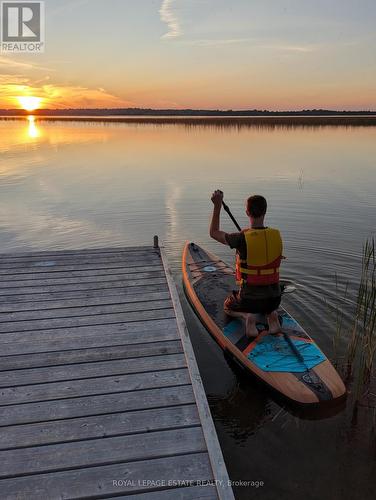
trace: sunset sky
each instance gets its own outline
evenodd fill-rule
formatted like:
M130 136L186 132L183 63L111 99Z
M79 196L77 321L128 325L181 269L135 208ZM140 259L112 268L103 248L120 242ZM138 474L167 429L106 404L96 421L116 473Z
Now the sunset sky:
M42 98L42 106L46 108L87 107L124 107L241 109L252 108L281 110L311 108L350 109L376 109L376 2L372 0L84 0L46 0L46 50L44 54L0 54L0 108L20 107L16 97L28 95Z

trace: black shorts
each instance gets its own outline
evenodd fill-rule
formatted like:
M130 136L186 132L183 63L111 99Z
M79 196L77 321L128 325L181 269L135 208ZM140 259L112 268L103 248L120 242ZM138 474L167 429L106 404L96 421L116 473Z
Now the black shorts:
M259 299L247 299L241 298L238 291L233 291L226 299L224 303L224 310L230 310L236 312L246 312L256 314L269 314L278 309L281 302L281 296Z

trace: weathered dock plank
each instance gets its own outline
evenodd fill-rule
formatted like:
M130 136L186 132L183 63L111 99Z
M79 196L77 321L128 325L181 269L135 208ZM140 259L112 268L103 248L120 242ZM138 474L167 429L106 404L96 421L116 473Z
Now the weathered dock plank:
M169 291L162 292L145 292L144 294L130 295L125 298L111 299L103 299L101 303L98 299L93 303L89 301L85 304L78 300L76 304L71 303L67 304L57 304L53 307L27 309L23 311L5 312L1 312L0 317L0 323L15 321L46 319L50 319L80 316L94 315L133 310L133 304L138 304L134 307L145 309L145 302L153 302L167 301L171 306Z
M0 259L3 261L17 261L21 259L31 259L35 258L43 260L50 257L58 258L61 257L80 257L84 259L90 257L100 256L101 255L108 256L115 253L124 256L133 254L138 255L142 254L145 252L149 255L158 255L158 250L146 245L145 246L123 247L91 248L74 249L64 250L51 250L20 252L15 252L11 254L0 254Z
M103 331L103 325L83 326L72 328L61 328L21 332L4 333L0 337L2 348L1 355L29 354L54 351L111 346L128 345L163 341L177 339L179 335L173 315L166 319L157 319L153 321L153 326L151 330L148 321L142 322L136 321L127 323L121 322L113 324L107 324L105 335Z
M70 419L78 417L98 415L153 408L157 408L191 403L195 401L192 389L190 384L162 387L134 391L122 392L67 399L42 401L35 403L8 405L1 408L1 426L7 426L56 420Z
M200 422L196 405L191 403L185 406L165 407L136 411L93 416L78 418L4 427L0 427L0 450L29 447L47 444L53 444L119 435L135 434L145 432L186 427L199 426Z
M132 309L132 310L124 312L115 311L103 314L92 315L35 320L29 320L13 321L1 323L1 330L3 333L20 332L27 332L64 328L76 328L82 326L89 326L104 325L128 322L149 321L173 317L174 311L169 300L158 301L147 303L143 302L132 305ZM124 309L131 309L130 307L124 307Z
M30 276L26 279L18 279L17 275L11 279L5 279L6 277L2 276L0 283L0 289L2 290L12 288L22 288L51 286L84 284L89 283L115 282L119 281L133 283L131 282L142 280L147 280L151 278L162 278L164 275L163 271L159 271L148 272L127 274L121 273L108 273L103 275L97 274L94 270L89 275L69 278L69 276L44 278L42 273Z
M159 491L137 494L130 496L124 496L110 497L109 500L130 500L217 500L218 498L216 491L216 487L214 485L207 484L200 486L182 487Z
M168 456L205 452L206 448L204 437L200 425L176 430L154 431L123 436L109 437L105 439L91 439L83 441L53 445L37 446L6 451L0 451L0 478L13 477L51 471L60 471L83 467L92 467L117 463L131 462L142 459L146 460Z
M11 500L38 500L42 499L55 500L63 498L100 498L121 493L134 493L139 492L158 491L162 492L170 484L196 484L200 482L213 480L213 476L210 461L207 453L188 454L98 467L84 468L46 474L39 474L2 480L0 484L3 498Z
M174 354L183 352L180 340L171 340L161 341L159 337L155 336L154 341L147 343L131 344L125 345L123 344L100 347L96 346L83 349L78 349L74 341L71 345L72 349L43 352L37 352L32 355L26 354L6 356L2 353L0 369L1 374L8 370L19 370L23 368L38 368L50 366L56 366L79 363L88 363L98 361L123 360L123 364L125 359L132 358L136 359L146 356L154 356ZM122 337L118 341L123 342ZM110 338L107 343L113 341Z
M6 387L21 386L36 384L44 384L46 380L61 381L70 381L78 379L85 379L108 376L148 372L186 367L184 354L174 354L168 355L164 354L159 356L150 356L146 357L130 358L126 361L122 360L99 361L74 364L69 364L50 367L43 367L2 371L0 379L0 387Z
M100 261L87 260L86 262L77 263L77 260L53 261L49 261L32 263L15 263L5 264L0 262L0 275L16 276L20 279L19 275L25 274L27 279L35 275L45 274L49 275L60 274L64 275L69 272L76 273L82 273L84 276L86 272L97 271L102 274L107 271L112 274L121 270L127 274L132 274L140 272L163 272L163 268L158 260L154 259L148 260L149 259L127 261L123 259L115 259L106 258Z
M132 288L127 289L118 296L116 295L103 296L102 294L93 297L71 298L63 298L60 300L49 300L18 303L0 304L0 313L5 314L35 311L40 312L46 310L56 310L70 308L91 307L98 306L124 304L125 303L157 299L158 298L165 298L165 293L169 297L167 284L158 288L157 291L154 286L152 292L145 292L144 286L138 293L134 293Z
M207 499L234 500L227 474L173 281L162 249L147 247L36 252L0 256L0 490L2 499L106 498L111 497L145 500L176 499Z
M0 295L0 303L1 307L8 308L10 306L14 308L24 304L25 306L35 304L42 304L41 308L50 301L58 301L62 300L101 298L119 296L126 296L129 294L140 294L145 293L145 287L142 285L128 286L115 286L107 288L96 288L85 290L70 289L65 291L34 293L4 295ZM148 285L152 286L153 291L164 291L168 288L165 280L159 278L156 280L148 280Z
M189 375L186 368L180 368L178 369L168 369L160 371L113 376L104 376L96 378L65 381L23 386L0 388L0 398L3 405L16 404L28 402L53 400L99 394L113 393L127 391L133 391L141 389L148 389L158 387L167 387L177 385L183 385L190 382Z
M82 283L76 280L75 283L52 284L41 286L32 285L19 288L20 287L14 287L0 288L0 296L22 295L27 294L60 292L65 291L92 290L111 289L115 287L120 288L124 287L143 286L148 288L150 285L157 284L165 284L166 282L165 277L154 277L146 279L140 278L125 280L121 278L114 280L113 279L101 281L93 281Z

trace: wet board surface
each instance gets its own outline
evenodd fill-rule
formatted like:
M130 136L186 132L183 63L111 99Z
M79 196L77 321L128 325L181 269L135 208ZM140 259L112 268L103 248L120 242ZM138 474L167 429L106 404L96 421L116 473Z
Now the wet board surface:
M233 268L211 253L193 243L186 243L183 255L183 282L188 299L203 323L221 347L229 352L246 368L283 395L298 403L319 403L335 399L345 394L345 387L338 374L330 362L314 341L292 316L281 306L278 311L282 331L275 335L269 335L266 317L258 314L256 323L259 334L256 339L249 339L245 334L244 320L227 316L223 309L224 300L236 287Z

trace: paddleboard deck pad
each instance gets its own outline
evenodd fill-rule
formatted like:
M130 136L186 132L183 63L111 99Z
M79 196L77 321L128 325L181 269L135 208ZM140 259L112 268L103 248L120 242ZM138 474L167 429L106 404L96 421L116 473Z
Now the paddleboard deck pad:
M277 334L269 334L265 316L257 314L256 323L259 334L256 338L248 338L245 334L245 323L242 319L228 316L223 309L224 300L236 287L233 268L216 256L193 243L186 243L183 254L183 281L186 294L191 304L202 322L222 348L230 353L243 366L281 394L293 401L304 404L316 404L336 399L345 395L345 387L340 377L330 362L312 339L292 316L281 306L278 311L281 332ZM301 356L297 356L296 349Z

